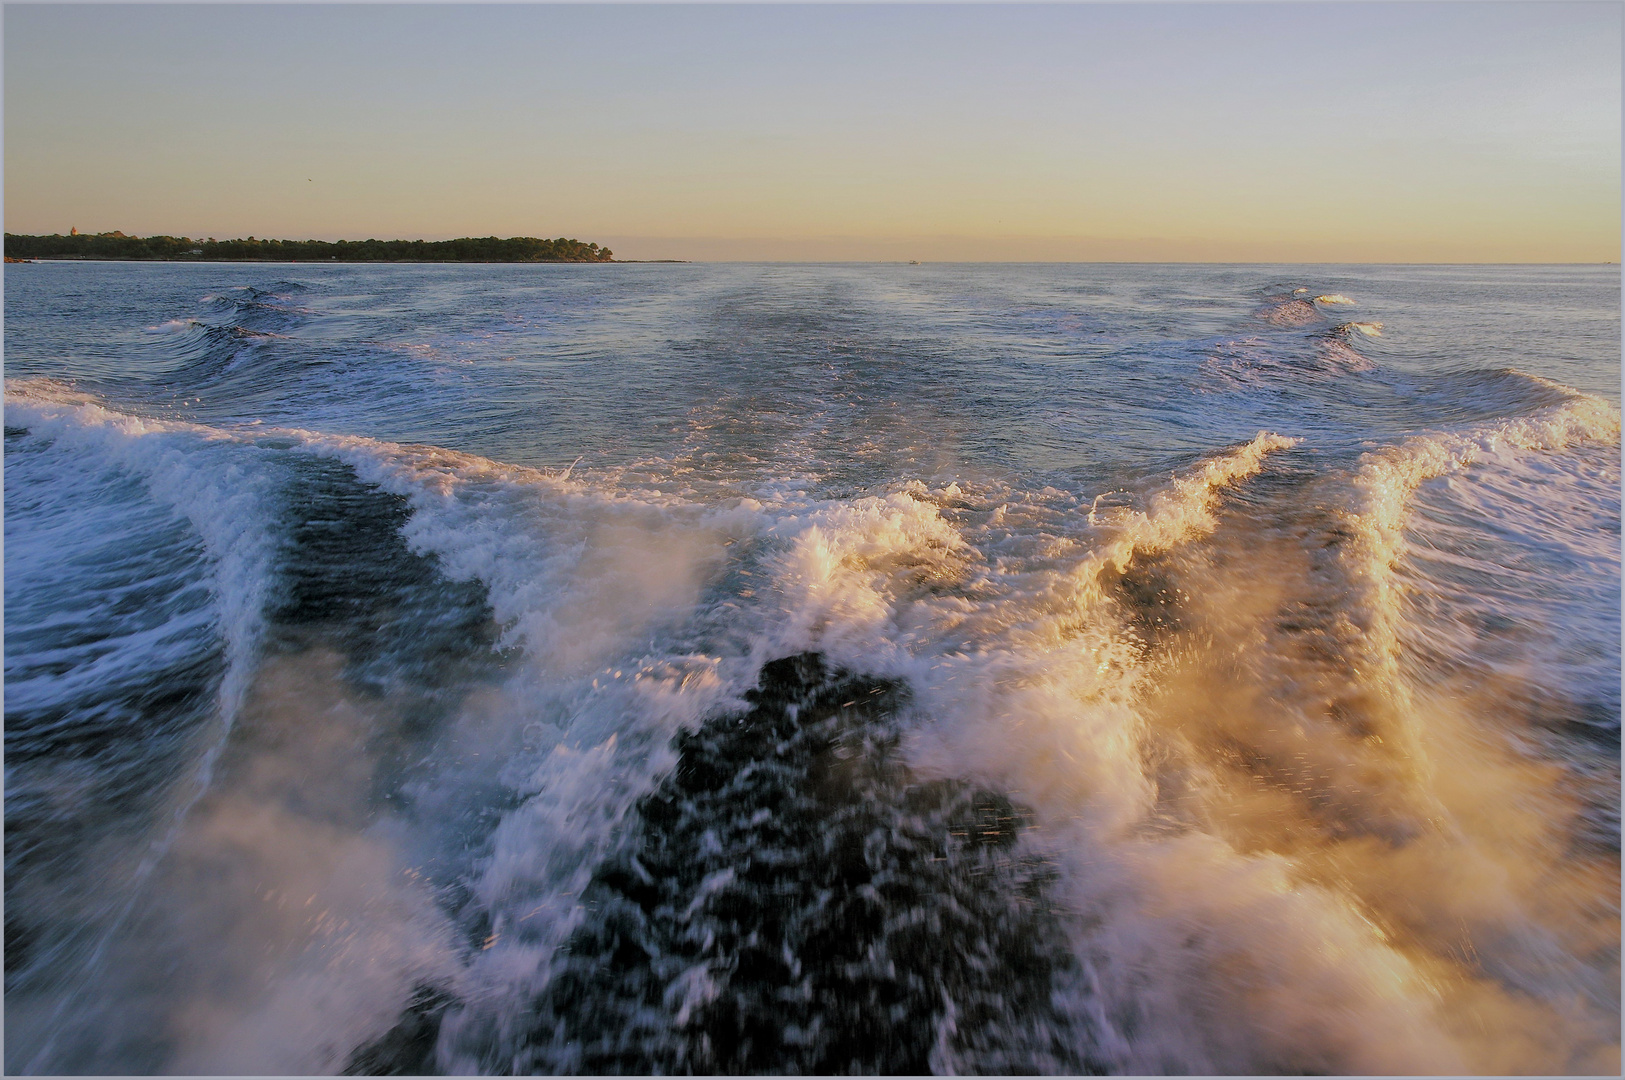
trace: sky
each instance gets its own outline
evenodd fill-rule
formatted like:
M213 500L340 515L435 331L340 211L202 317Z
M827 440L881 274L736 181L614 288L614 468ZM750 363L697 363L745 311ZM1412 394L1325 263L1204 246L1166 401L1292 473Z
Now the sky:
M4 14L5 230L338 239L534 235L600 242L627 259L1333 262L1618 262L1621 237L1621 7L1619 3L1406 3L640 6L5 5Z

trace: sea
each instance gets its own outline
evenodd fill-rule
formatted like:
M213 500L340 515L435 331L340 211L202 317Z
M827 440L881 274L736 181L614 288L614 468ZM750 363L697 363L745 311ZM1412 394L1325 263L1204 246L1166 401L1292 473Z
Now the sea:
M375 1074L494 1073L1617 1074L1620 1068L1621 278L1618 266L875 265L871 264L343 265L46 262L4 269L5 1068L8 1073Z

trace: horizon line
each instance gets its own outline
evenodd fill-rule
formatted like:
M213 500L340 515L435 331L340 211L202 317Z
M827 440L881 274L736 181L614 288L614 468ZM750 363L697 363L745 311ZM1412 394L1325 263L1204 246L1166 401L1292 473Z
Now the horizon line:
M1196 260L1174 259L952 259L917 260L881 259L613 259L596 262L484 260L371 260L360 262L312 259L302 260L264 259L154 259L77 256L37 256L6 263L10 265L54 263L191 264L228 265L252 264L302 266L334 265L347 266L394 265L450 266L455 265L569 266L614 265L856 265L943 266L982 265L1103 265L1266 266L1428 266L1451 267L1533 266L1619 266L1619 260L1530 260L1460 261L1402 260Z

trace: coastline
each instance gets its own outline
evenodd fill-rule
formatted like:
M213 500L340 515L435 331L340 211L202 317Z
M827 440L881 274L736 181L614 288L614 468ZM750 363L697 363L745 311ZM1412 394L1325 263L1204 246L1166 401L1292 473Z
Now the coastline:
M337 259L243 258L151 258L88 256L33 256L25 258L6 257L6 264L69 263L111 263L198 264L377 265L594 265L644 263L686 263L692 260L589 260L439 259Z
M221 240L163 235L144 237L130 236L119 231L89 234L73 230L67 235L4 234L6 258L63 261L355 263L359 262L492 262L614 262L611 249L572 238L507 237L465 237L435 241L406 239L346 241L263 239L252 237Z

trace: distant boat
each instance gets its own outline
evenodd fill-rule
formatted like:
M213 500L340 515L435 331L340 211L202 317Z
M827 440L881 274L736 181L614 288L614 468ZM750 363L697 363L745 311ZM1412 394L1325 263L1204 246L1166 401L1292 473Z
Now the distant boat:
M921 265L918 260L910 260L908 265L915 266Z

